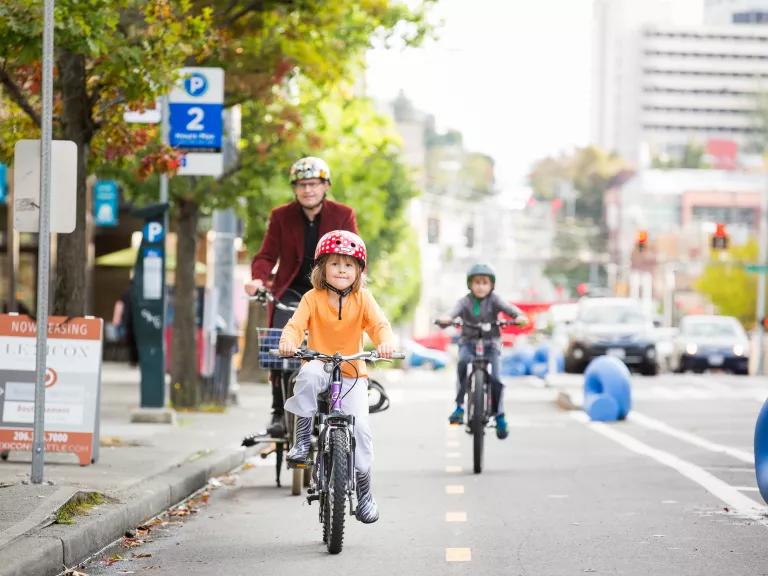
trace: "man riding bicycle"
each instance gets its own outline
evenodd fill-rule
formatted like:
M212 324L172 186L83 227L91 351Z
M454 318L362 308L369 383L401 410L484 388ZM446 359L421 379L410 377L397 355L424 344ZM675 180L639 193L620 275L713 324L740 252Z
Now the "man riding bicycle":
M457 373L457 386L456 407L449 417L450 424L462 424L464 420L464 403L467 386L467 369L475 354L474 342L479 336L477 330L471 328L469 324L490 323L496 320L501 310L515 319L525 323L526 319L520 308L507 302L494 292L496 277L494 270L488 264L474 264L466 274L467 286L471 291L459 300L450 312L437 321L441 324L450 324L456 317L467 323L463 328L459 343L459 355ZM492 367L492 392L493 410L496 415L496 433L498 438L503 439L508 436L508 426L505 418L502 394L503 385L499 377L500 333L498 326L493 326L491 333L491 346L485 352Z
M266 286L276 263L278 267L271 281L271 291L276 299L289 303L297 303L305 293L312 288L310 277L317 240L329 231L340 229L358 233L354 211L351 207L327 199L327 193L331 186L331 173L326 161L316 157L304 157L295 162L290 169L290 181L296 200L272 210L267 230L260 249L251 262L252 280L245 284L245 291L252 297L261 287ZM268 432L271 437L283 437L283 402L280 370L271 370L270 375L272 394L272 416ZM283 328L292 314L270 307L268 312L270 328Z

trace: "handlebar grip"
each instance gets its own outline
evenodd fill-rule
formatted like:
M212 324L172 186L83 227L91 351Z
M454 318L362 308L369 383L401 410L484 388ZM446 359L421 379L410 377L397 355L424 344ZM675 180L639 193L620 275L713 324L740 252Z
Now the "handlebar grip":
M281 355L278 349L270 349L269 351L269 355L272 356L280 357Z
M406 355L404 352L394 352L392 355L392 359L405 359Z

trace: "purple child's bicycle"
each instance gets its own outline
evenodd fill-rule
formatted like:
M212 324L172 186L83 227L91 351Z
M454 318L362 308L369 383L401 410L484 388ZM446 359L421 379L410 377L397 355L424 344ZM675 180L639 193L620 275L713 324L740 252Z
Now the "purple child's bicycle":
M346 503L349 498L349 514L356 515L356 497L354 452L355 442L354 433L355 419L354 415L342 413L341 400L342 381L341 364L360 359L371 361L382 360L375 351L363 352L346 356L339 354L329 355L305 349L295 351L294 357L309 361L317 359L329 363L331 367L331 381L327 392L322 394L319 399L318 422L319 433L313 474L307 497L308 504L318 500L320 506L319 519L323 529L323 539L330 554L338 554L342 551ZM392 359L401 359L406 356L402 353L394 353ZM270 350L270 355L279 356L278 350Z

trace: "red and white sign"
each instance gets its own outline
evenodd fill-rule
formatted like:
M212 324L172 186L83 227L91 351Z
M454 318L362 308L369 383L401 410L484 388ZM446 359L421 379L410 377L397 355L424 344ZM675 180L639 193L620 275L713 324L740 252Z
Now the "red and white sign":
M76 454L81 465L87 465L96 460L98 453L98 428L103 322L100 318L79 318L49 317L45 383L45 451L50 452L66 452ZM0 451L31 451L33 439L36 345L36 321L27 316L4 314L0 316Z

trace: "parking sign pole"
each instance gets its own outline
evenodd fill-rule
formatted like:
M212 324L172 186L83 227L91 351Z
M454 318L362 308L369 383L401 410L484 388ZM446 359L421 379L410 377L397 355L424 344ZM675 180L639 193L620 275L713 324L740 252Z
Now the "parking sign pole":
M44 11L42 81L41 150L39 220L37 300L35 409L34 413L31 482L39 485L43 480L45 438L44 440L46 352L49 298L50 232L51 157L52 123L53 51L54 27L54 0L44 0Z

